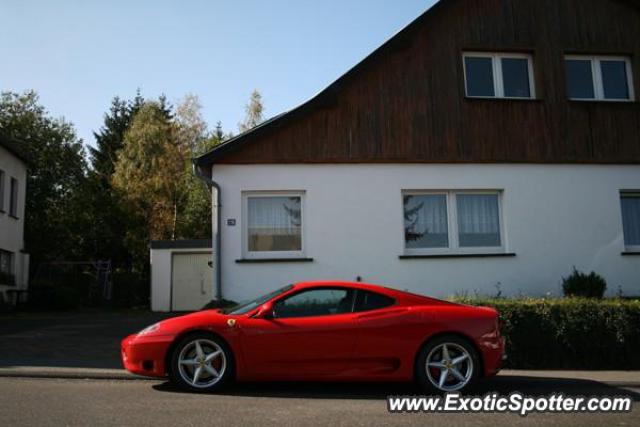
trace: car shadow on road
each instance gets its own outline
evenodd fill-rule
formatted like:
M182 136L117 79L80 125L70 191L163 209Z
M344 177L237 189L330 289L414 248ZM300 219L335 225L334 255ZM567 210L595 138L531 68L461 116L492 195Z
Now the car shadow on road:
M271 382L267 383L248 383L236 384L216 394L231 396L289 398L338 399L355 399L378 400L393 395L418 395L425 394L415 384L395 383L348 383ZM482 395L492 392L497 392L502 395L507 395L513 392L519 392L526 395L535 396L549 395L553 393L562 393L566 396L630 396L635 402L640 401L640 393L619 387L595 381L581 379L517 376L499 376L494 378L480 381L463 394L470 395ZM186 393L168 382L151 386L158 391L170 393Z

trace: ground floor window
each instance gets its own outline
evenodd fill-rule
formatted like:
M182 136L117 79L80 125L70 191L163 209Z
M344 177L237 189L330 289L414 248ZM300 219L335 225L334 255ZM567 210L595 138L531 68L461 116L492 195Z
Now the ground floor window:
M304 194L300 192L248 192L243 194L243 256L247 258L299 257L303 256L303 206Z
M15 285L14 272L14 254L11 252L3 250L0 250L0 284L5 285Z
M625 250L640 251L640 191L636 192L621 192L621 204L623 228Z
M501 252L504 248L502 233L501 191L443 191L403 191L403 200L405 251L409 254L465 253L486 252Z

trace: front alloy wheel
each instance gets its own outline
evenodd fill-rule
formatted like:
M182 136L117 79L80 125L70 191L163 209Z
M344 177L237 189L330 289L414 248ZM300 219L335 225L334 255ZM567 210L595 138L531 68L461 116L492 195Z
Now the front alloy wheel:
M232 359L228 348L225 343L215 337L205 333L198 333L184 338L176 346L172 357L170 375L172 381L183 388L194 391L210 391L218 389L227 381L231 374Z

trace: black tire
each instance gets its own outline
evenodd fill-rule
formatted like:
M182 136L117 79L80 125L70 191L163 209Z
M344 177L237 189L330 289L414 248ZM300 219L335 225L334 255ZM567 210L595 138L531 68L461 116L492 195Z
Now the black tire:
M433 339L427 342L420 350L414 367L415 377L421 388L426 392L432 394L441 394L450 391L461 392L473 385L481 375L482 365L479 355L475 348L467 339L454 335L445 335ZM468 376L464 375L468 380L461 388L454 390L446 390L438 387L438 385L433 383L429 376L426 365L428 356L435 350L444 344L451 344L451 353L458 352L459 356L465 354L457 351L462 347L467 353L471 362L471 371ZM448 374L447 378L457 379ZM432 379L435 376L431 375Z
M204 332L197 332L185 336L180 339L174 347L170 359L170 366L168 370L170 381L184 390L194 392L213 392L221 390L231 382L234 376L235 367L233 354L230 348L224 341L212 334ZM217 350L214 345L221 350L224 359L220 356L216 357L225 362L224 369L221 369L220 375L217 379L208 372L204 372L204 375L208 376L210 381L216 381L207 386L204 381L195 385L187 380L184 376L188 377L191 370L195 371L196 367L185 366L181 371L179 362L181 353L188 354L197 340L204 350L210 349L212 353Z

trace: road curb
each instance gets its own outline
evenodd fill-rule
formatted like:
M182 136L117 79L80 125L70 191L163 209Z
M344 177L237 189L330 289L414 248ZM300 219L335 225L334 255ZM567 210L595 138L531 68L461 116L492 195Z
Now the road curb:
M10 367L0 368L0 378L30 378L71 379L105 380L132 381L161 381L163 378L154 378L134 375L122 369L73 368L63 367ZM516 371L502 371L499 377L520 376L525 376L535 380L576 380L591 381L600 383L615 387L640 387L640 380L624 380L589 377L582 372L576 375L572 375L568 373L561 374L557 372Z
M621 387L640 387L640 371L573 371L551 370L502 370L498 376L503 378L506 377L525 377L534 380L548 380L546 381L560 380L591 381L612 386Z
M25 378L46 378L69 379L117 380L135 380L139 381L158 380L158 378L154 378L134 375L124 370L114 369L73 368L43 367L12 367L10 368L0 368L0 377Z

